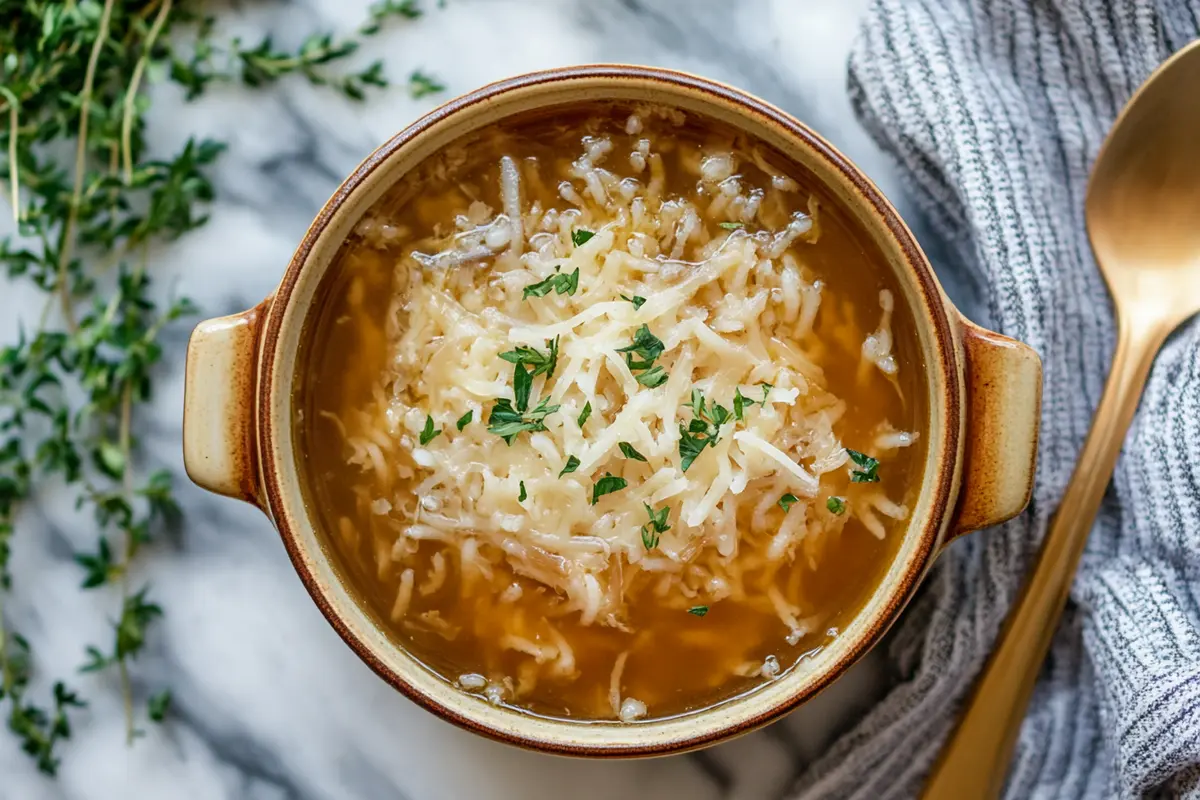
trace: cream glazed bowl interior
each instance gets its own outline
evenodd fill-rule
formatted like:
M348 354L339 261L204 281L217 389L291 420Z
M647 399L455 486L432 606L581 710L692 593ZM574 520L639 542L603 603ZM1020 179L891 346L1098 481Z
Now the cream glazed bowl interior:
M329 199L301 242L275 294L245 313L201 323L192 336L188 353L184 427L184 460L190 477L203 488L257 504L276 525L299 576L330 624L373 670L408 697L448 721L495 739L548 752L586 756L645 756L695 749L760 727L816 695L866 653L897 618L940 551L954 536L1008 519L1025 508L1032 486L1040 402L1041 361L1029 347L972 325L948 302L915 238L880 192L853 164L811 130L775 107L733 88L682 73L611 64L555 70L515 77L453 100L405 129L369 156ZM690 115L723 123L771 148L838 198L876 245L901 290L899 299L915 320L928 408L921 435L927 437L920 492L897 552L884 577L853 621L828 645L775 680L752 691L701 710L631 724L546 718L491 704L448 683L395 643L373 618L337 570L319 531L299 471L295 417L301 405L293 394L308 322L321 298L318 289L342 243L369 207L403 175L454 140L512 115L565 109L598 100L638 101L675 107Z

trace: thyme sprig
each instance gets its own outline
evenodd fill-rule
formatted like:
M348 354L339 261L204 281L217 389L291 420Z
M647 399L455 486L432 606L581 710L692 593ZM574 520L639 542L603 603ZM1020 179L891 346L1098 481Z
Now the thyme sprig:
M30 695L37 662L28 641L12 628L2 604L14 581L10 560L23 509L34 488L53 478L75 489L79 506L90 510L95 530L94 549L76 554L84 588L101 591L100 602L116 602L109 647L87 646L84 671L116 670L123 691L128 741L137 737L139 716L161 722L171 705L168 691L148 693L136 709L131 664L145 648L151 625L164 613L145 586L132 586L131 568L141 549L179 519L169 473L147 469L134 428L139 409L150 397L164 328L197 311L185 298L163 301L152 291L153 247L204 225L215 190L208 173L225 144L193 137L167 158L148 153L146 85L157 75L175 81L193 98L216 80L260 86L294 74L356 100L387 83L380 61L348 75L335 67L390 18L414 19L422 13L415 0L384 0L372 6L367 20L351 38L316 33L293 50L278 48L268 36L253 44L215 41L213 20L196 0L83 0L67 3L44 0L8 0L0 33L0 174L17 229L0 241L0 269L10 285L22 281L44 292L46 303L24 325L15 342L0 348L0 703L9 729L42 772L53 775L59 766L58 745L71 734L70 713L85 703L64 681L57 682L45 703ZM186 26L191 36L171 35Z

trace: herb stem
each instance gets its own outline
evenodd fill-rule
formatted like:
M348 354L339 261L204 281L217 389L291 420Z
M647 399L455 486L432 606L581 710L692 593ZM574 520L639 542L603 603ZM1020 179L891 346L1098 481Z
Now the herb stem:
M127 382L122 389L118 435L118 444L123 460L122 487L127 498L131 498L134 490L130 465L131 457L131 432L133 399L132 384ZM129 747L134 743L136 734L132 689L127 662L125 654L119 654L118 664L126 726L126 742ZM129 567L134 555L136 544L132 532L127 531L125 538L125 552L120 568L122 610L126 607L129 596Z
M10 128L8 147L8 158L11 200L14 222L20 224L20 207L19 203L20 189L19 164L18 159L19 115L19 103L15 95L6 87L0 87L0 93L8 99Z
M140 57L134 68L131 80L124 99L121 135L121 145L124 167L124 180L127 185L132 182L133 172L132 143L132 127L137 97L144 72L157 39L171 11L173 0L164 0L161 5L149 31Z
M108 35L114 0L105 0L99 24L99 29L89 57L80 103L80 120L75 159L75 170L72 196L60 239L58 266L58 287L63 315L69 329L74 332L78 326L75 316L67 274L72 248L75 223L81 197L86 164L87 137L90 109L97 65Z

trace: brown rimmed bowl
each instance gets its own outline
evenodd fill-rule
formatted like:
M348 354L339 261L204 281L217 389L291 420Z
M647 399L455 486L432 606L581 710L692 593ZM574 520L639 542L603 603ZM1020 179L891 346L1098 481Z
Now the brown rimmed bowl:
M913 236L890 203L856 166L809 128L768 103L733 88L682 73L634 66L610 65L551 70L512 78L453 100L412 124L370 155L333 194L304 236L276 292L247 313L202 322L193 334L188 350L184 420L184 453L187 472L200 487L257 504L276 525L299 576L330 624L376 673L415 702L459 726L502 741L547 752L585 756L647 756L699 748L758 728L805 702L841 675L882 637L914 593L939 552L958 534L1005 521L1025 508L1032 488L1040 403L1041 368L1038 356L1027 346L973 325L948 301ZM365 211L402 176L455 139L510 116L570 107L598 100L643 101L676 107L693 116L722 122L775 150L824 185L871 237L899 285L899 298L915 320L928 403L922 434L927 437L921 489L902 542L884 577L852 622L817 654L773 682L714 706L674 717L629 724L548 719L493 705L452 685L393 642L339 577L307 507L297 466L294 386L305 323L320 297L317 289L343 242Z

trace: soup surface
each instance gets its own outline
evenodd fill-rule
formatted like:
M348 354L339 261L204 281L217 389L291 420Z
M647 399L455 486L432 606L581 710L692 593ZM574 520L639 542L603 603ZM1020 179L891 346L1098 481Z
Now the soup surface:
M633 722L706 707L775 679L832 641L868 598L896 553L919 489L925 407L913 323L873 245L811 177L744 137L671 109L610 104L502 123L456 143L404 179L368 212L344 246L308 335L307 367L299 377L301 457L310 503L347 580L401 644L447 680L497 703L552 717Z

